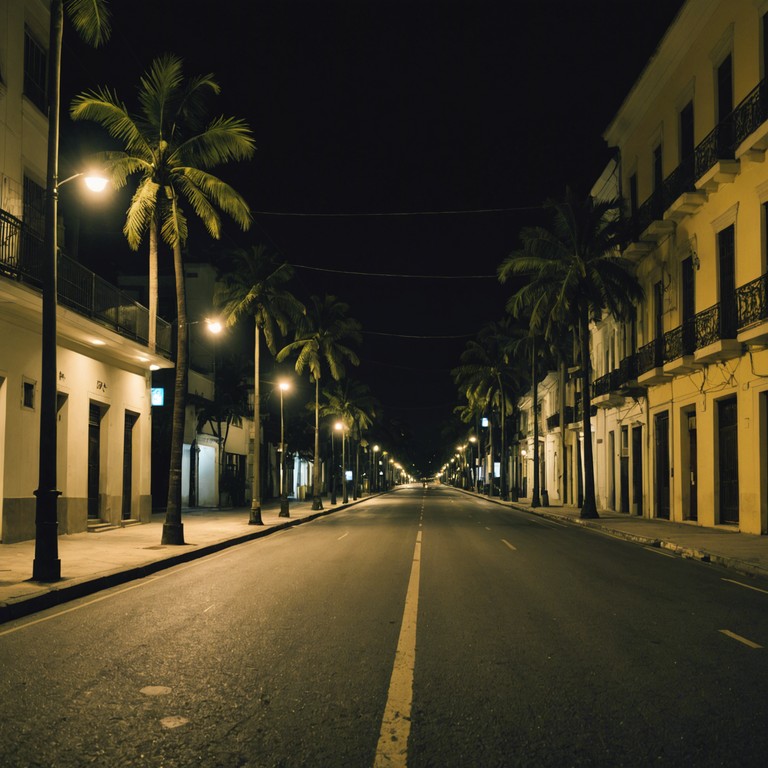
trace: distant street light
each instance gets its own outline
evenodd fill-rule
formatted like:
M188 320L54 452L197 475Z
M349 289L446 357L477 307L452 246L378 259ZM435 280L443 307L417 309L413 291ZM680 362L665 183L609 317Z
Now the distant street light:
M280 497L280 508L279 517L289 517L289 505L285 483L285 457L284 424L283 393L290 389L290 383L286 381L279 382L280 400Z
M345 435L344 433L345 425L340 421L335 424L335 429L341 432L342 448L342 492L343 494L342 503L348 503L348 497L346 475L346 462L345 439Z
M36 491L36 533L32 580L51 582L61 579L61 564L58 555L58 498L61 492L57 489L57 381L58 377L57 354L57 331L58 191L61 186L86 174L78 173L58 182L58 126L56 126L56 151L53 157L49 156L49 177L53 182L47 191L44 244L41 267L42 295L41 372L39 441L39 482ZM85 182L93 191L102 191L106 186L106 179L97 184L94 176L88 175Z

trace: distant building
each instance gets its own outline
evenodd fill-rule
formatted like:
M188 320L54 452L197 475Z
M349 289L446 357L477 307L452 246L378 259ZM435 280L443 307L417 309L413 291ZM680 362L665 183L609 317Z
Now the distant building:
M57 480L61 495L58 502L60 534L150 520L151 366L169 367L170 327L159 322L157 355L147 348L148 311L63 253L59 255ZM5 543L34 538L39 441L41 345L41 272L48 125L46 117L46 70L48 35L47 4L28 0L6 0L0 30L0 540ZM61 196L75 192L76 181L62 187ZM73 175L78 169L67 169L63 176Z

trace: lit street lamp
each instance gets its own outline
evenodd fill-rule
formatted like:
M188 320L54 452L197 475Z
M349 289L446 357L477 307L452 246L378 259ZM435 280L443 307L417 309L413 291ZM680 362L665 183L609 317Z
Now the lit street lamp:
M340 421L335 424L335 429L341 432L342 450L342 490L343 496L342 501L344 504L348 503L348 497L346 477L346 458L344 432L344 424Z
M284 380L279 383L280 399L280 501L280 508L279 517L289 517L289 504L285 484L285 452L284 429L283 393L290 388L290 384Z
M36 533L32 580L51 582L61 579L61 564L58 555L58 517L57 504L60 493L57 487L56 457L57 447L57 283L58 244L57 240L58 192L60 186L85 174L78 173L58 182L58 125L52 121L50 131L56 131L56 136L48 141L55 141L56 150L52 157L49 151L49 178L53 181L47 191L44 244L41 267L42 289L41 380L39 439L39 476L38 487L34 493L36 497ZM87 185L94 191L103 191L107 182L104 178L100 187L90 174L86 178Z
M371 489L371 493L378 489L378 457L377 455L380 450L380 446L376 444L372 446L373 458L370 475Z

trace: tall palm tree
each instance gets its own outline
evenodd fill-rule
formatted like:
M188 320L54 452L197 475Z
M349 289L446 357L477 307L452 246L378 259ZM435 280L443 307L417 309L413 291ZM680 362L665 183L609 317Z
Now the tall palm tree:
M521 232L522 247L509 255L499 266L498 275L501 282L516 276L528 277L528 282L516 291L509 306L513 309L527 307L533 327L542 328L547 338L552 339L565 323L575 329L579 346L584 440L584 498L580 516L587 519L598 517L594 480L594 463L591 437L591 413L589 329L591 322L599 319L606 311L619 320L630 318L636 304L642 297L642 289L636 277L631 262L621 256L619 248L624 239L625 224L621 217L621 201L581 198L568 188L564 198L546 202L552 216L549 227L529 227Z
M58 557L58 495L56 469L57 414L56 410L57 374L57 260L58 174L59 138L60 133L61 67L65 10L78 34L89 44L98 46L108 39L111 31L109 10L105 0L52 0L50 4L47 99L48 103L47 183L45 209L44 253L42 276L43 288L41 350L41 400L39 460L39 482L36 494L36 538L33 578L43 581L57 581L60 577L60 561Z
M211 74L185 79L181 59L168 54L154 61L141 79L138 97L140 114L130 113L115 93L103 88L81 94L72 101L71 112L73 119L89 119L100 124L125 147L124 151L103 153L103 158L118 188L135 174L140 178L129 208L124 230L130 244L136 248L144 233L149 229L151 245L156 235L172 249L175 281L178 329L167 508L162 537L162 544L184 544L181 516L181 474L184 420L187 389L187 322L182 251L188 237L188 221L181 201L189 205L211 236L218 239L221 232L220 208L245 231L251 224L250 210L243 196L208 170L224 163L249 159L254 153L254 142L249 127L241 119L220 117L210 119L208 112L209 99L221 90Z
M475 340L470 340L460 357L460 365L452 371L453 378L460 390L465 393L470 404L485 403L489 407L498 406L500 420L501 463L500 488L501 498L506 500L508 491L506 423L511 403L511 394L519 385L516 374L510 365L515 331L511 318L506 318L501 321L489 323L481 329Z
M184 79L182 61L178 57L167 55L155 60L140 81L139 102L141 106L139 114L131 114L115 93L104 87L81 94L72 101L71 114L73 119L90 119L99 123L124 146L124 151L102 153L101 158L116 187L121 188L130 176L139 175L139 182L128 209L123 231L131 248L137 251L146 233L149 241L149 345L154 350L157 313L158 245L161 238L171 245L174 238L182 234L182 243L186 238L186 220L182 218L176 227L172 219L173 200L180 195L187 200L215 239L219 236L220 222L215 206L219 207L245 228L250 225L250 214L243 200L227 185L204 171L223 163L250 158L255 150L251 133L245 122L239 119L219 117L208 122L207 101L210 95L221 90L211 74Z
M284 287L293 275L293 267L280 261L261 244L248 250L239 250L232 253L234 261L232 269L223 273L215 295L215 302L220 308L228 327L247 317L252 318L254 326L254 435L252 457L253 470L251 506L249 524L263 525L261 513L260 388L260 348L262 335L270 353L276 354L278 336L285 336L305 312L304 306Z
M360 343L362 339L360 322L347 317L349 306L332 295L327 295L322 298L315 296L311 297L307 311L300 324L294 340L278 352L277 360L282 361L291 356L296 355L295 370L300 375L308 369L311 382L315 383L315 426L312 510L323 509L320 493L320 436L319 427L320 405L319 397L321 380L326 370L335 381L341 380L345 373L345 362L359 366L359 358L353 349L348 346L348 342Z

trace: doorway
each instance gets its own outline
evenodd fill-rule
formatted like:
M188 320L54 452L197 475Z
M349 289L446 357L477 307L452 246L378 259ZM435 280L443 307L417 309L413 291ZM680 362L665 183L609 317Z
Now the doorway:
M133 444L134 426L138 417L136 414L126 412L124 420L123 461L123 480L122 503L122 510L121 519L128 520L132 518L132 498L133 476Z
M89 520L100 520L100 492L101 456L101 426L102 412L100 406L95 403L90 403L89 408L88 439L88 450L87 491L88 495L87 504L87 516Z
M667 411L655 415L655 422L656 502L656 517L663 519L670 519L670 466L669 443L669 416Z
M642 516L643 512L643 486L642 443L642 425L632 427L632 496L633 510L636 515Z
M739 524L738 444L737 409L736 396L718 401L718 444L719 454L718 458L719 472L719 522L726 524Z
M689 499L687 519L695 521L698 519L697 488L697 440L696 417L696 413L688 413L687 418L688 444L689 455L688 488L688 501Z

